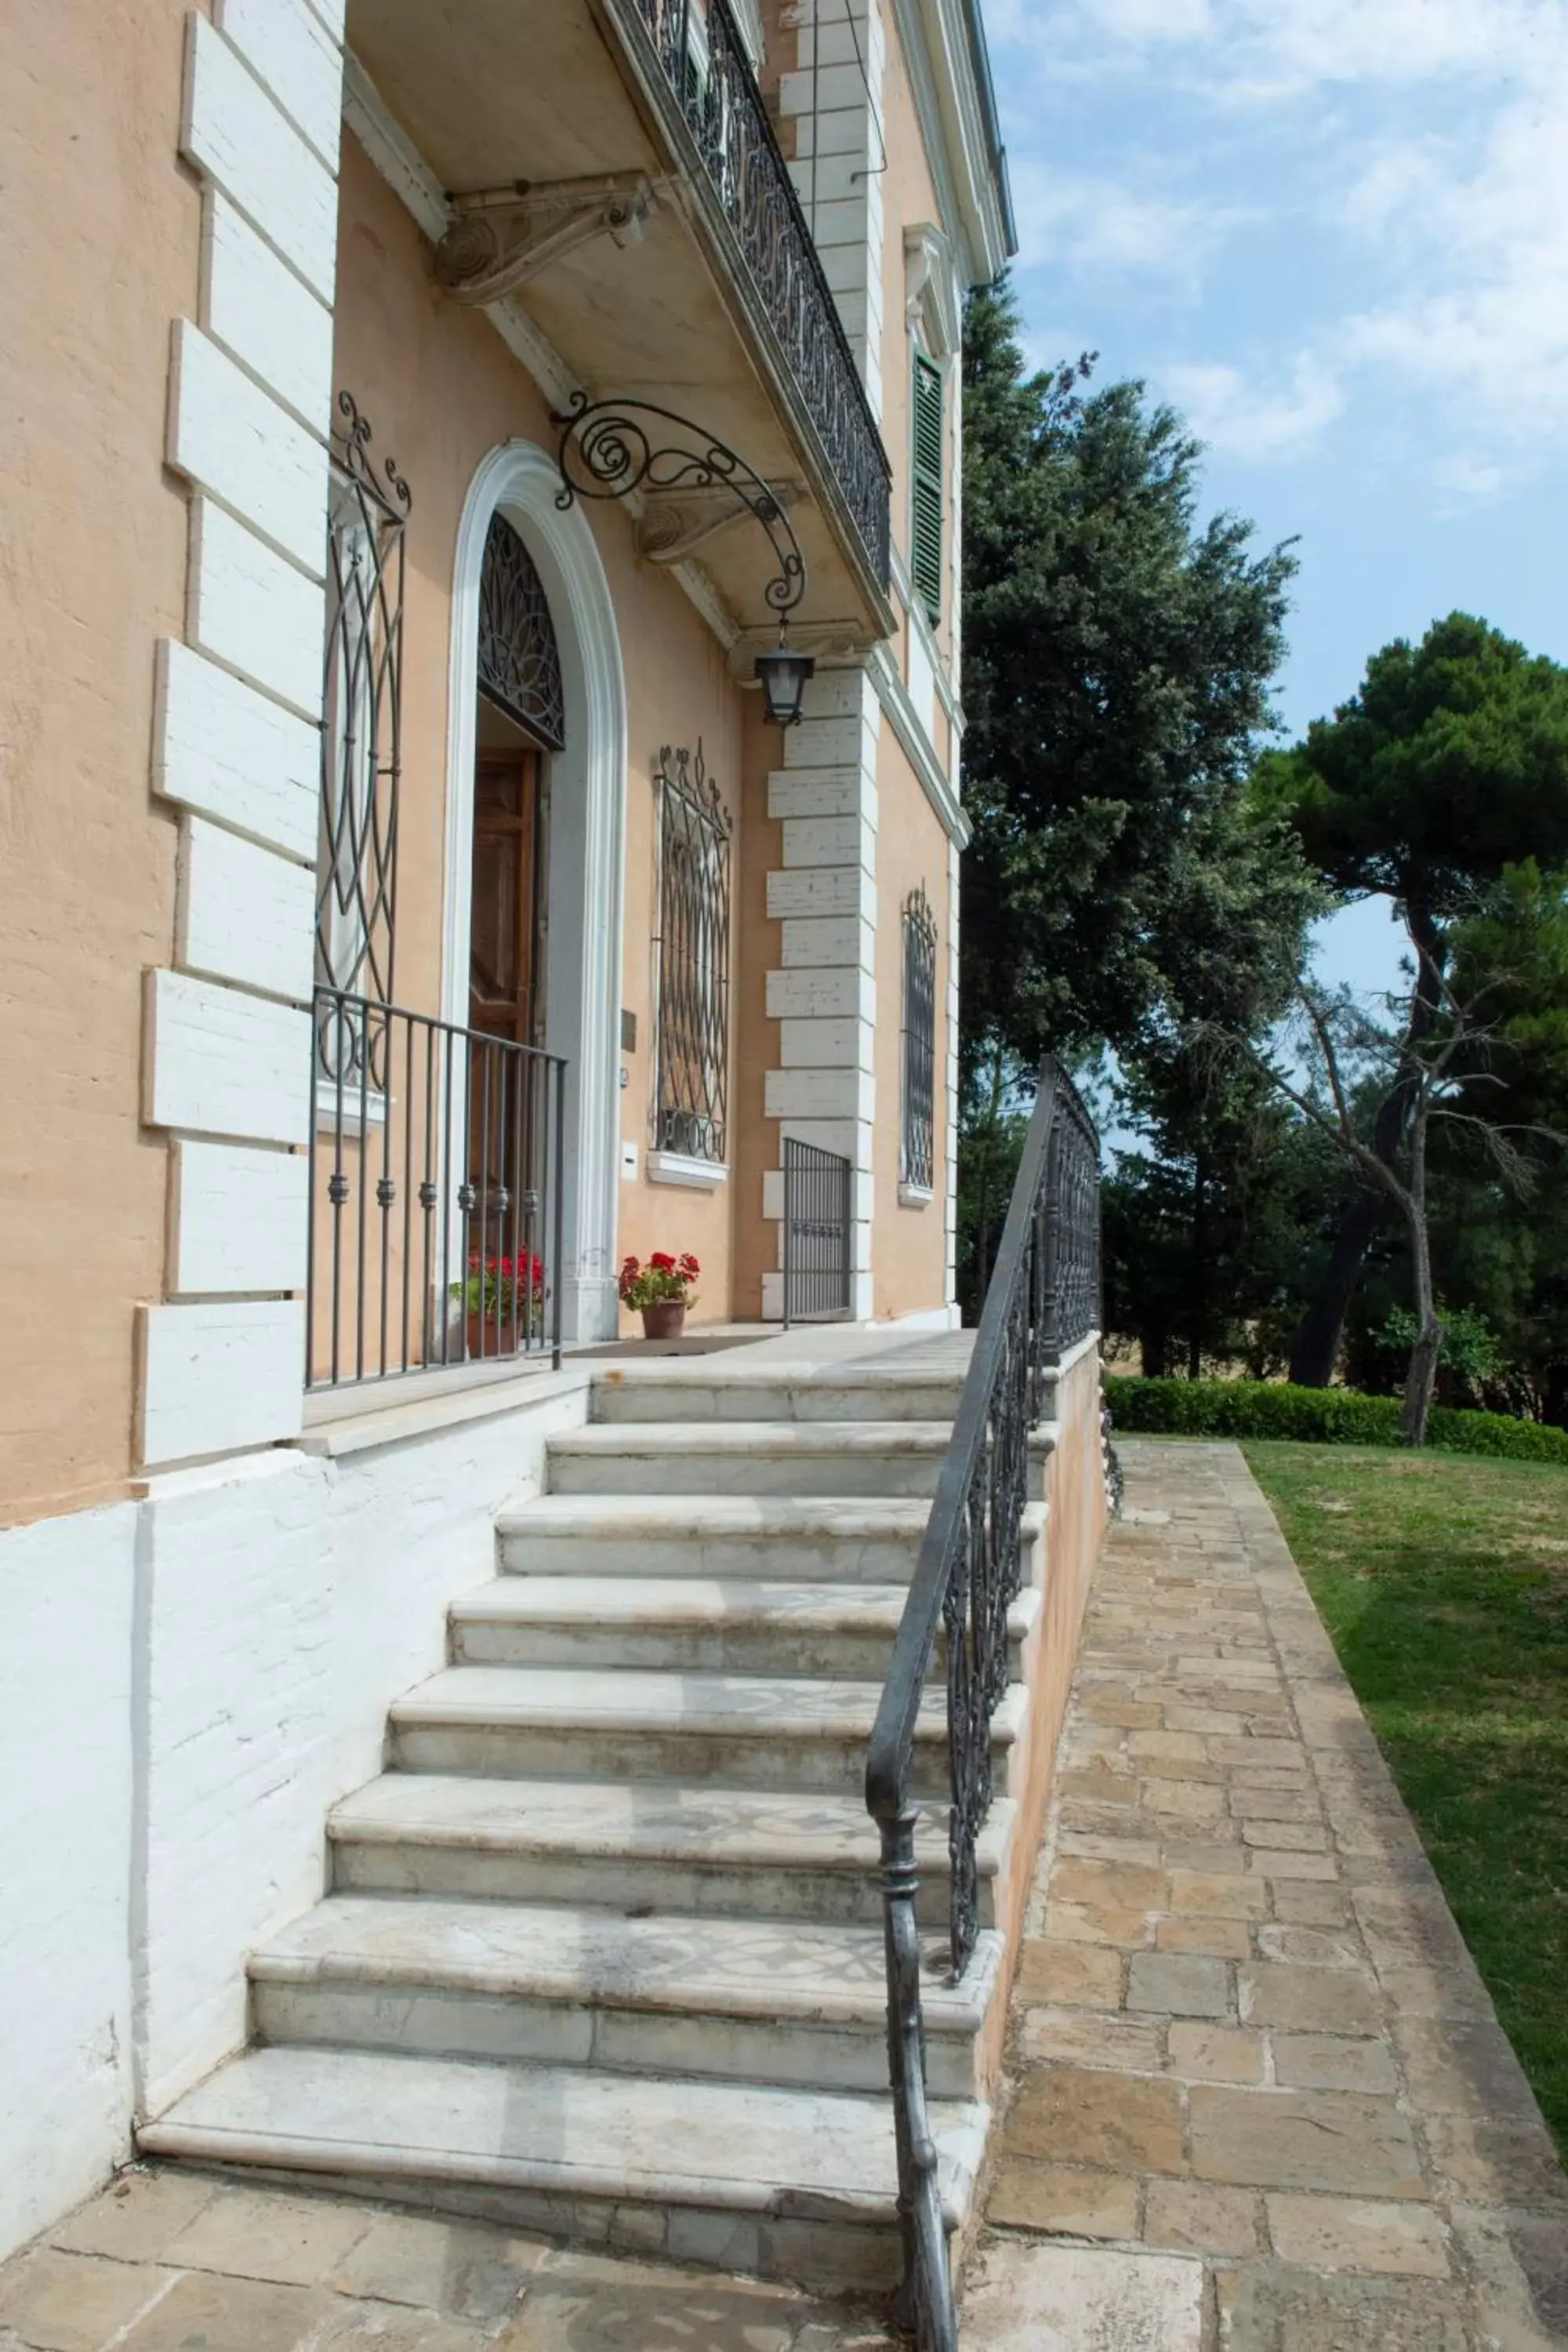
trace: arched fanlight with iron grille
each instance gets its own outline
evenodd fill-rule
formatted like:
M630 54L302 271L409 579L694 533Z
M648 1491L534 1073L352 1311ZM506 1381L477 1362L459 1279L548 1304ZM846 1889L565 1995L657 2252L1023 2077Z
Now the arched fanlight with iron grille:
M560 751L564 745L564 702L558 647L544 587L521 536L499 511L490 522L481 571L479 621L478 678L480 689L548 750Z

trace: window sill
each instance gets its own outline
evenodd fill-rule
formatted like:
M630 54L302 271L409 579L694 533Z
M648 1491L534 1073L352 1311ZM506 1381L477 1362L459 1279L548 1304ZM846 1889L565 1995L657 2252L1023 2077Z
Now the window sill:
M314 1108L315 1126L319 1132L333 1133L340 1126L345 1138L385 1126L387 1115L386 1097L384 1092L367 1090L363 1096L358 1082L343 1085L341 1095L334 1081L317 1076Z
M900 1207L923 1209L932 1202L935 1196L933 1189L900 1181L899 1188L899 1201Z
M645 1159L648 1181L655 1183L683 1186L711 1191L728 1181L727 1164L708 1161L678 1153L649 1150Z

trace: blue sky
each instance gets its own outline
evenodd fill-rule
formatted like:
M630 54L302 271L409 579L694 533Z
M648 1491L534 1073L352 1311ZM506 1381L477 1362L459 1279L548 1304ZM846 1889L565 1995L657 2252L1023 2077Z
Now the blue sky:
M1182 409L1205 441L1207 502L1250 515L1266 541L1297 536L1300 568L1279 706L1292 733L1354 691L1369 652L1458 606L1478 612L1537 650L1568 661L1568 0L986 0L986 17L1022 245L1014 270L1031 357L1043 363L1098 349L1100 379L1134 374ZM1366 987L1392 979L1394 931L1378 906L1337 918L1325 949L1333 974Z

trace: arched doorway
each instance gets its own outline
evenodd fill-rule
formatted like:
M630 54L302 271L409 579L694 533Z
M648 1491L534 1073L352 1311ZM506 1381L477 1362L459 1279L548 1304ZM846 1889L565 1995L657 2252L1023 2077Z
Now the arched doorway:
M618 1076L626 761L625 694L615 614L592 531L582 511L556 508L560 479L552 457L534 445L514 441L492 451L477 470L459 524L454 582L447 807L445 1012L448 1019L546 1047L567 1060L563 1319L568 1339L613 1337L616 1327L615 1218L618 1181Z

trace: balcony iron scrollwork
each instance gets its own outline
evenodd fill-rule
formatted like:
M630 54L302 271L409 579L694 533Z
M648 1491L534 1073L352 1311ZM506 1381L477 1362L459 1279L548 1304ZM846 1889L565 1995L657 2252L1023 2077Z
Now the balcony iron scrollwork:
M563 482L555 504L565 510L581 498L615 501L636 494L706 496L719 490L734 498L737 511L748 511L767 535L779 569L763 592L764 601L782 622L799 604L806 587L806 567L796 536L778 493L738 453L688 418L657 404L631 398L591 401L584 392L574 393L566 411L552 416L560 432L557 461Z
M980 1934L976 1841L992 1799L992 1721L1008 1682L1007 1614L1023 1580L1023 1518L1030 1490L1031 1441L1064 1351L1088 1337L1098 1324L1100 1288L1099 1140L1086 1108L1058 1065L1044 1063L1005 1230L868 1748L866 1801L880 1830L888 1992L888 2035L904 2252L902 2315L922 2352L956 2352L957 2334L936 2150L928 2116L914 1839L920 1809L910 1790L915 1727L940 1634L945 1653L950 1809L950 1959L952 1980L962 1978Z
M694 142L754 285L760 304L800 389L876 581L885 592L889 579L889 464L829 286L728 0L621 0L621 7L641 24Z

